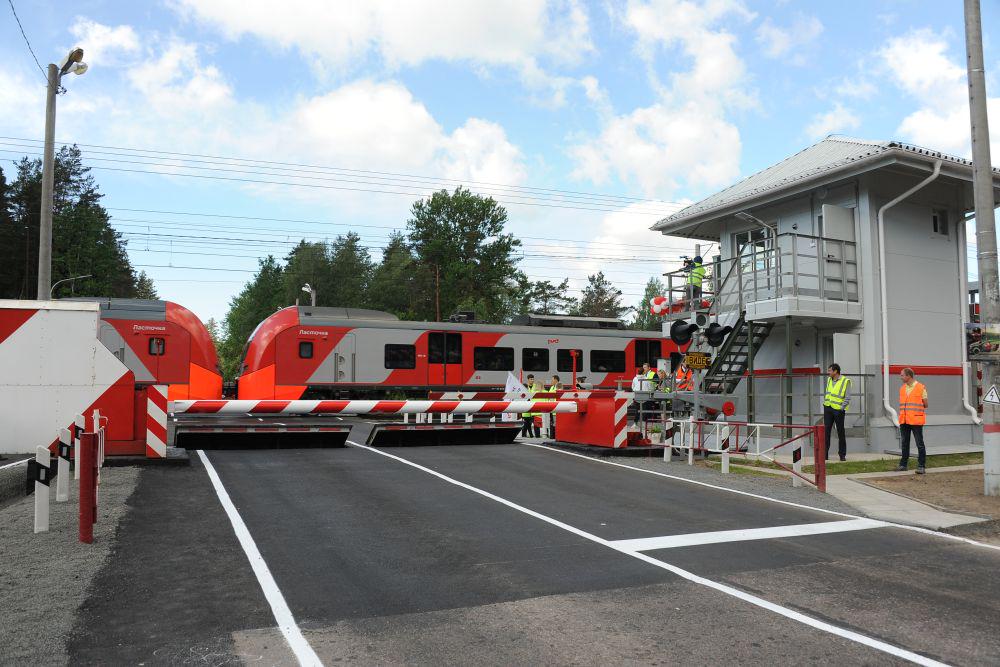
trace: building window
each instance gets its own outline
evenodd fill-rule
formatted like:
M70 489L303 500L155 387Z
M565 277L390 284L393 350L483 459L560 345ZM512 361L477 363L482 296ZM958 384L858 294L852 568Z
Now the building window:
M948 217L947 210L933 210L932 215L932 228L934 233L947 238L949 234Z
M657 340L635 340L635 366L639 367L644 363L648 363L651 367L655 369L657 365L657 361L661 356L661 341Z
M163 356L165 353L165 339L158 337L150 337L148 344L148 351L151 356Z
M522 369L526 371L540 371L547 372L549 367L549 360L550 354L548 348L524 348L522 351Z
M583 351L579 349L575 350L576 354L575 370L574 367L573 358L571 354L573 350L567 349L557 349L557 372L572 373L573 371L580 372L583 370Z
M309 341L299 341L299 357L305 359L309 359L313 358L313 342Z
M474 347L474 369L488 371L506 371L514 369L514 349L509 347Z
M416 353L414 345L402 344L385 344L384 367L387 369L414 369L416 365Z
M626 368L624 351L605 350L592 350L590 354L591 359L590 364L590 368L591 372L624 372Z

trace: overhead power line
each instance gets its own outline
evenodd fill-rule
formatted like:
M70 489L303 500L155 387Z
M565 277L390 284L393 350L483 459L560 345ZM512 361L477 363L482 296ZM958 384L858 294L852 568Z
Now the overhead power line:
M31 55L43 78L47 84L48 79L45 70L41 65L26 34L15 8L12 0L8 0L11 10L26 45Z
M623 205L639 203L682 207L684 203L640 198L624 195L614 195L553 188L546 188L441 177L435 177L413 174L269 160L166 151L151 149L77 143L79 147L90 149L88 153L104 154L145 158L166 156L183 161L207 164L232 164L236 166L251 166L264 165L268 168L307 173L334 173L421 184L439 184L444 183L474 187L499 188L509 192L546 193L550 196L588 199ZM32 148L42 144L41 140L28 138L0 136L0 140L21 143L4 145Z

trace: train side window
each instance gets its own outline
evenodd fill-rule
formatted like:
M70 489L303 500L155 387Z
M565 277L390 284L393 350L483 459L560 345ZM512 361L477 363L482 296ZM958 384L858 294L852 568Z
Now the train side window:
M451 364L459 364L463 363L462 346L462 335L457 333L446 333L446 363Z
M415 346L406 344L386 344L384 366L388 369L414 369L416 366L416 353Z
M298 350L299 358L308 359L313 358L314 349L313 348L313 342L309 341L300 341Z
M657 340L636 340L635 345L635 366L638 367L645 363L649 363L651 367L655 368L658 360L661 356L661 341Z
M548 348L524 348L522 351L522 369L525 371L540 371L547 372L549 367L549 358L550 356Z
M573 358L570 349L557 349L557 372L574 372ZM577 348L575 371L580 373L583 369L583 351Z
M473 351L474 355L474 370L497 371L514 370L514 349L509 347L475 347Z
M158 337L150 337L148 343L148 351L151 356L163 356L165 353L165 339Z
M444 352L445 334L440 332L433 332L428 334L428 363L433 364L440 364L444 363Z
M591 372L625 372L625 355L624 351L607 350L591 350L591 357L590 368Z

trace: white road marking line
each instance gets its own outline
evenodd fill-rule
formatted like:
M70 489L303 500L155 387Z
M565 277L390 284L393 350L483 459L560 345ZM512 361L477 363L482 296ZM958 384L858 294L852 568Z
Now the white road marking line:
M929 667L939 667L945 664L877 639L819 620L724 584L710 580L678 567L636 551L628 550L617 546L612 542L483 490L401 457L348 440L348 444L400 462L454 485L482 496L591 541L675 574L687 580L710 588L809 626L909 661Z
M7 464L0 466L0 470L20 465L25 464L32 459L26 458L19 461L12 463Z
M214 467L202 450L196 450L214 487L221 504L230 520L236 535L247 557L273 613L277 624L300 665L322 667L323 664L301 632L284 598L245 523L234 505Z
M772 498L762 495L690 479L669 474L605 460L559 449L544 445L524 442L523 446L533 447L583 459L595 463L603 464L622 468L637 472L649 474L700 486L759 499L774 503L786 505L822 513L851 518L864 518L857 515L820 508L790 501ZM1000 550L1000 546L983 543L967 538L937 531L926 528L887 521L881 521L888 527L903 529L993 550Z
M630 551L645 551L743 541L785 538L862 530L886 526L883 522L867 519L855 519L829 522L789 525L761 528L692 533L633 539L619 540L611 542L618 548Z

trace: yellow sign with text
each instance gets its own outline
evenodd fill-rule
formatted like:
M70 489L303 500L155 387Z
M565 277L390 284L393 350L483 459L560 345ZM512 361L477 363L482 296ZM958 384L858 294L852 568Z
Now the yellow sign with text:
M711 365L711 357L708 353L698 352L690 352L685 355L685 363L690 369L697 370L703 370L708 369Z

